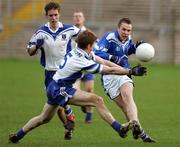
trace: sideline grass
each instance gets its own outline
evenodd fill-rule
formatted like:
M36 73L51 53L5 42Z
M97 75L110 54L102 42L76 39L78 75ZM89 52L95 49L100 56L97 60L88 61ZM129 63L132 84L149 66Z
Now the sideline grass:
M180 147L180 138L179 140L180 132L180 67L172 65L151 65L147 64L148 68L148 74L144 77L134 77L135 85L135 92L134 90L135 100L139 109L139 117L142 125L151 136L157 140L157 143L153 144L145 144L139 140L137 141L132 139L131 132L126 139L121 139L107 124L103 122L94 109L93 123L89 125L84 124L84 115L79 108L73 106L76 116L76 128L72 141L63 141L63 128L56 115L50 123L34 130L26 136L17 146L22 147L54 147L59 146L68 147L115 147L119 146L126 147L144 147L145 145L153 147ZM44 89L43 70L39 65L37 60L31 60L1 59L0 62L0 106L0 147L13 146L12 144L8 144L8 134L17 130L33 116L39 114L46 100ZM100 81L99 76L96 76L95 92L104 97L105 102L117 120L124 122L126 122L121 112L114 103L110 101L103 91Z

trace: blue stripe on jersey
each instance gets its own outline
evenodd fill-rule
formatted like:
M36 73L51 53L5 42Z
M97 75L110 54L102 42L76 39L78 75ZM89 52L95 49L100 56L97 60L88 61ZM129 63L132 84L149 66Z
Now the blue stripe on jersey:
M100 64L96 64L95 62L95 64L82 68L81 71L86 71L86 70L90 72L91 73L95 73L99 72L100 66Z
M67 45L66 54L70 52L72 50L71 41L72 40L69 40Z
M81 78L82 74L82 72L80 71L77 72L65 78L61 79L58 80L58 85L62 87L63 86L67 87L65 86L71 86L72 88L72 86L75 82L77 79Z
M28 45L36 45L36 42L29 42Z
M96 70L96 71L93 72L93 74L101 72L100 71L100 69L101 65L99 64Z
M45 53L44 48L41 47L41 49L40 47L41 51L40 64L44 67L45 67L46 61L45 57Z
M79 30L77 34L76 34L71 37L76 37L80 34L81 30Z
M113 38L109 39L108 42L111 43L111 42L116 44L120 46L122 45L118 42L118 41Z
M58 31L54 33L50 31L48 27L46 26L44 26L40 27L36 33L37 34L40 32L42 32L48 35L54 39L54 41L57 37L57 36L61 35L61 34L66 32L69 31L74 30L72 25L69 25L63 24L63 27L58 29Z

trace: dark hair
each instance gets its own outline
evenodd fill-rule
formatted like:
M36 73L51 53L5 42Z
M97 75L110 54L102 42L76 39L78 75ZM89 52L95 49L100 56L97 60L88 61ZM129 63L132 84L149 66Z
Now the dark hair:
M86 48L89 44L92 45L93 45L93 43L97 40L97 36L96 36L94 32L93 34L93 32L89 30L86 30L81 33L79 35L76 41L77 41L78 47L84 50L85 48L86 50Z
M45 12L46 16L47 15L49 10L55 9L59 10L57 11L60 12L60 7L59 3L55 2L50 2L46 4L44 8Z
M120 27L122 23L131 24L132 24L130 19L128 18L124 18L120 19L120 20L118 24L118 27Z

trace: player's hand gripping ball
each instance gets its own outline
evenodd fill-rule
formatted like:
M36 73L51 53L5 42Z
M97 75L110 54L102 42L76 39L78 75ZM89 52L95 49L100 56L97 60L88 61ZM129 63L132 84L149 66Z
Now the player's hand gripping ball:
M155 54L155 50L153 46L151 44L147 43L143 43L139 45L136 49L136 53L135 54L138 59L143 62L147 62L151 60L153 59L151 58L153 58Z

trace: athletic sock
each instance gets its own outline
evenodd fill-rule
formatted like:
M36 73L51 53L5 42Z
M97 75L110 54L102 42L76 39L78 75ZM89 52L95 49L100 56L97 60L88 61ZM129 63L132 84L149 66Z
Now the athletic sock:
M75 122L75 116L70 106L68 105L64 108L65 110L64 109L66 116L67 120L72 121L70 122Z
M86 114L85 121L87 122L92 120L92 112L87 112Z
M111 124L111 127L117 132L119 132L121 127L121 124L119 122L115 121Z
M142 140L145 140L146 138L150 138L149 137L145 132L143 129L142 130L139 136Z
M64 108L65 110L66 117L67 116L71 115L72 112L73 114L73 112L70 106L68 105Z
M16 135L19 139L23 138L26 134L21 128L16 134Z

